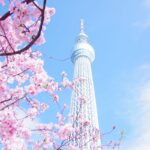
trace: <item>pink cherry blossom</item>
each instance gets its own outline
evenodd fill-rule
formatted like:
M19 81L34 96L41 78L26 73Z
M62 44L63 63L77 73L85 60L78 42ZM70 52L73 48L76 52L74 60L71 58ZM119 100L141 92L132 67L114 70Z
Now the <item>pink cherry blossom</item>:
M34 118L38 115L38 110L34 107L32 108L30 108L27 112L27 116L31 116L29 117Z
M79 150L79 148L74 146L75 145L69 144L67 148L69 149L67 150Z
M63 140L68 139L71 134L71 132L72 134L74 130L71 124L67 124L63 126L60 126L59 131L58 129L57 135L58 139L59 139Z
M42 103L40 106L42 111L44 111L48 109L49 107L50 106L45 103Z
M54 102L58 102L59 100L59 96L55 94L52 94L52 95Z
M78 150L81 149L72 144L72 141L76 138L80 140L81 136L85 136L87 128L91 123L84 117L80 111L78 115L75 116L71 115L65 115L68 107L67 104L61 105L59 96L59 92L64 90L66 88L73 89L81 82L86 82L84 77L77 78L70 81L65 72L62 72L61 76L62 78L61 82L56 82L55 79L48 74L44 67L44 62L42 59L42 50L40 51L38 46L43 44L46 42L45 37L46 25L50 22L51 18L55 13L55 9L43 5L46 0L40 1L40 5L37 1L31 1L11 0L10 3L5 3L5 0L0 0L1 7L5 6L8 11L7 15L4 14L0 16L0 57L1 55L0 64L0 143L3 150L25 150L29 149L40 150L48 150L52 149L56 150L65 148L69 150ZM40 115L44 115L45 112L52 109L54 105L59 106L58 111L56 114L56 121L51 121L55 119L50 117L45 121L48 123L44 123L39 118ZM95 143L99 138L99 131L94 129L92 139ZM86 105L88 98L83 95L78 98L79 102ZM79 122L79 127L75 127L73 125L76 121L77 118ZM81 132L80 127L84 126L85 131ZM47 93L50 98L45 96L40 96ZM51 106L51 99L55 102ZM67 143L63 145L64 142L67 141Z
M26 87L26 92L32 95L35 95L36 93L36 89L34 85L28 85L30 86Z

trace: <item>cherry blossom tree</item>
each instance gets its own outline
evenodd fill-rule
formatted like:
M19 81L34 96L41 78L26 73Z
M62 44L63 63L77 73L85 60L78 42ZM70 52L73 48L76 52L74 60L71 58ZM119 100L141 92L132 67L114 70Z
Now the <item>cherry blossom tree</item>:
M28 149L41 150L39 149L46 150L50 149L55 150L62 150L64 147L69 150L77 150L81 148L73 146L71 141L75 138L80 138L85 134L78 129L73 128L72 124L69 123L72 117L80 117L78 116L71 116L69 115L65 117L62 112L58 112L56 116L57 118L57 122L42 123L36 121L39 115L49 109L49 105L41 101L37 98L40 93L47 92L52 97L54 104L59 104L59 96L55 93L65 88L73 89L75 84L77 84L83 79L74 79L73 81L69 81L65 73L62 73L62 83L57 83L54 78L48 75L44 68L44 63L41 58L42 52L38 51L36 47L45 43L44 32L46 29L46 25L50 22L51 18L55 13L55 9L47 7L46 0L41 0L39 5L38 0L0 0L1 10L5 7L8 11L0 15L0 147L4 150L24 150ZM96 131L91 140L97 141L100 133ZM85 128L90 124L87 119L81 124L84 124ZM26 103L27 108L23 108L22 103ZM27 125L28 123L32 124L32 128ZM67 106L63 105L63 110L65 110ZM75 136L71 133L76 132Z

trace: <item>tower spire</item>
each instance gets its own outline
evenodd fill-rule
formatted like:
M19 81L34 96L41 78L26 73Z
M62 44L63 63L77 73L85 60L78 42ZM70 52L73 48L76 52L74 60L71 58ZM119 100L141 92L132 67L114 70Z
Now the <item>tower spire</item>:
M94 86L92 75L92 70L91 65L95 58L95 53L94 49L90 44L88 41L88 37L84 32L84 26L83 19L81 19L80 22L80 32L78 36L77 35L77 40L73 49L72 55L71 59L74 64L74 79L81 79L81 81L82 82L80 82L74 86L71 99L71 105L70 110L72 118L71 120L73 128L78 130L72 133L72 137L74 137L72 141L73 145L81 150L95 150L93 149L101 150L101 144L99 132L98 133L99 127L98 118L95 95ZM89 121L89 125L85 126L83 124ZM95 137L99 137L99 141L95 141Z
M82 19L80 19L80 33L84 33L84 20Z

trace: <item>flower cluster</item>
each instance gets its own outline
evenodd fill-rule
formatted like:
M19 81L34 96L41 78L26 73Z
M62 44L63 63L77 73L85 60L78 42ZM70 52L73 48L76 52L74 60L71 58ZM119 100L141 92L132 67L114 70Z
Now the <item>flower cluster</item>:
M44 0L39 4L34 0L11 0L10 3L0 0L0 5L7 7L9 11L4 14L0 14L0 85L0 142L3 150L24 150L31 149L38 150L42 149L47 150L51 149L55 150L59 150L63 147L65 147L69 150L77 150L81 148L73 146L72 142L76 137L72 136L75 131L80 139L81 136L79 128L75 128L69 121L70 117L65 118L62 112L58 112L56 116L58 122L54 123L41 123L37 121L40 114L45 112L49 108L49 104L39 99L38 95L42 93L48 93L55 104L59 104L59 97L56 93L65 88L69 88L74 89L74 86L80 82L84 82L85 79L75 79L71 82L64 71L62 74L62 81L59 85L52 77L48 75L44 68L44 63L41 58L42 54L39 50L34 49L33 45L37 46L43 44L45 41L44 35L45 25L49 23L53 14L55 13L55 9L46 6L46 0ZM85 128L90 125L90 121L81 119L81 123ZM78 99L85 104L87 98L82 96ZM62 110L67 108L65 103ZM97 140L95 136L94 140Z

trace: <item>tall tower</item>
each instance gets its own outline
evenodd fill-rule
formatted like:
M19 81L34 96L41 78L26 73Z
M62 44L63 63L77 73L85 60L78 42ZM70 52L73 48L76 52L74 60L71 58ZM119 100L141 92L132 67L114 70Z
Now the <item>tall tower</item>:
M98 117L97 112L95 93L92 75L91 65L95 58L95 53L93 47L89 44L88 40L88 36L85 34L84 29L84 25L83 20L81 20L80 25L80 32L77 38L72 54L72 61L74 64L74 79L80 79L79 83L75 84L72 94L71 101L71 112L72 116L74 116L72 121L73 127L78 128L79 128L79 133L75 133L74 136L73 143L74 145L79 147L80 150L94 150L96 149L101 150L101 142L99 139L96 143L93 141L93 137L98 128L99 131ZM98 148L94 148L98 146L100 147Z

